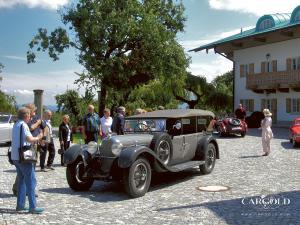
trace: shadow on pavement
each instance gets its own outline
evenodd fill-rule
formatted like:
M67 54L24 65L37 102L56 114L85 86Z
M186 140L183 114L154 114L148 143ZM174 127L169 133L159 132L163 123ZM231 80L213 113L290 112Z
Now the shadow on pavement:
M200 208L196 210L201 210L201 208L207 208L228 224L233 225L238 224L242 224L241 221L251 221L251 224L265 224L280 225L287 224L285 225L299 224L300 218L300 191L293 191L289 192L283 192L278 194L270 195L254 196L229 200L220 201L216 202L207 202L198 204L186 205L179 205L174 207L164 208L158 208L157 211L162 212L170 212L176 210L184 210L189 209ZM262 204L263 201L266 204Z
M38 191L53 194L62 194L78 196L90 199L91 201L102 202L121 201L131 199L124 191L123 184L120 182L113 182L95 181L93 185L89 191L81 192L77 192L68 187L64 188L51 188L41 189ZM152 176L151 185L148 192L159 190L191 179L195 176L199 176L200 174L199 169L191 169L176 173L172 173L168 172L164 173L153 173Z
M259 158L264 156L260 155L250 155L248 156L244 156L238 157L242 159L253 158Z
M7 198L16 197L12 194L6 193L0 193L0 199Z
M22 211L16 211L15 209L7 208L0 208L0 214L27 214L30 212Z
M272 128L272 131L274 135L274 139L284 139L288 140L289 136L289 130L284 128ZM253 128L249 129L246 135L246 136L261 137L261 130L260 130L256 128Z

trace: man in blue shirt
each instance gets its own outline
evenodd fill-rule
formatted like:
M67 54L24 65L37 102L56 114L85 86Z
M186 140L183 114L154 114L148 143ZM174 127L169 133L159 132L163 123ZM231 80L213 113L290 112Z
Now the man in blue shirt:
M100 118L98 114L94 112L94 107L93 105L89 105L88 108L88 114L83 118L82 122L83 128L82 133L83 131L83 136L85 140L86 145L87 144L91 141L93 141L97 142L100 134L100 125L101 123Z

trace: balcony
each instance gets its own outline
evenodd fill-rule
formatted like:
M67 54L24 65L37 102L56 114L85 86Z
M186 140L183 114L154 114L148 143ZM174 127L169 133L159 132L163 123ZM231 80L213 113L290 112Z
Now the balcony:
M257 93L264 93L264 91L271 93L275 93L276 91L285 92L289 92L290 88L294 90L295 91L300 91L300 70L293 70L291 71L287 71L269 72L254 74L248 74L246 77L246 88L253 91Z

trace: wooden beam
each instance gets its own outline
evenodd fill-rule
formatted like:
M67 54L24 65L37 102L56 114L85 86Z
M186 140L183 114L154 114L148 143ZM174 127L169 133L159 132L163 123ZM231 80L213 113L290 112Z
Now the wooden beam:
M238 48L243 47L243 44L241 43L237 43L231 42L231 45L234 47L240 47Z
M294 32L290 31L281 31L280 34L287 37L293 37L294 36Z
M259 42L264 42L262 43L266 42L266 38L264 37L254 37L253 40Z

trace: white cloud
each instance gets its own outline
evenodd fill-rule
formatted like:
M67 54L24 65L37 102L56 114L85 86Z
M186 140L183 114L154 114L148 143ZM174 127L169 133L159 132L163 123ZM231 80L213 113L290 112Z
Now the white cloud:
M280 13L291 13L295 7L299 6L299 0L286 0L282 1L266 0L253 0L249 1L235 0L209 0L209 4L211 8L219 10L225 10L234 11L253 14L257 16L261 16L265 14Z
M191 64L189 69L188 70L194 75L201 75L206 77L208 82L210 82L217 76L225 73L233 69L233 63L229 60L221 56L217 55L214 60L208 63L206 62L202 62L198 61L197 63L193 63Z
M10 8L19 5L24 5L30 8L32 8L39 7L48 9L55 10L69 2L69 0L0 0L0 8Z
M24 61L28 60L24 57L18 56L9 55L5 55L7 56L3 56L4 58L16 60Z
M1 88L7 93L15 96L18 104L22 104L34 101L33 100L33 89L40 89L44 90L44 105L52 105L57 104L54 97L56 94L60 94L66 91L66 89L76 89L79 87L73 83L78 77L74 72L76 69L73 70L69 70L51 71L43 73L7 73L3 76L3 80L1 84ZM77 71L82 71L79 68ZM80 92L82 95L82 90Z

